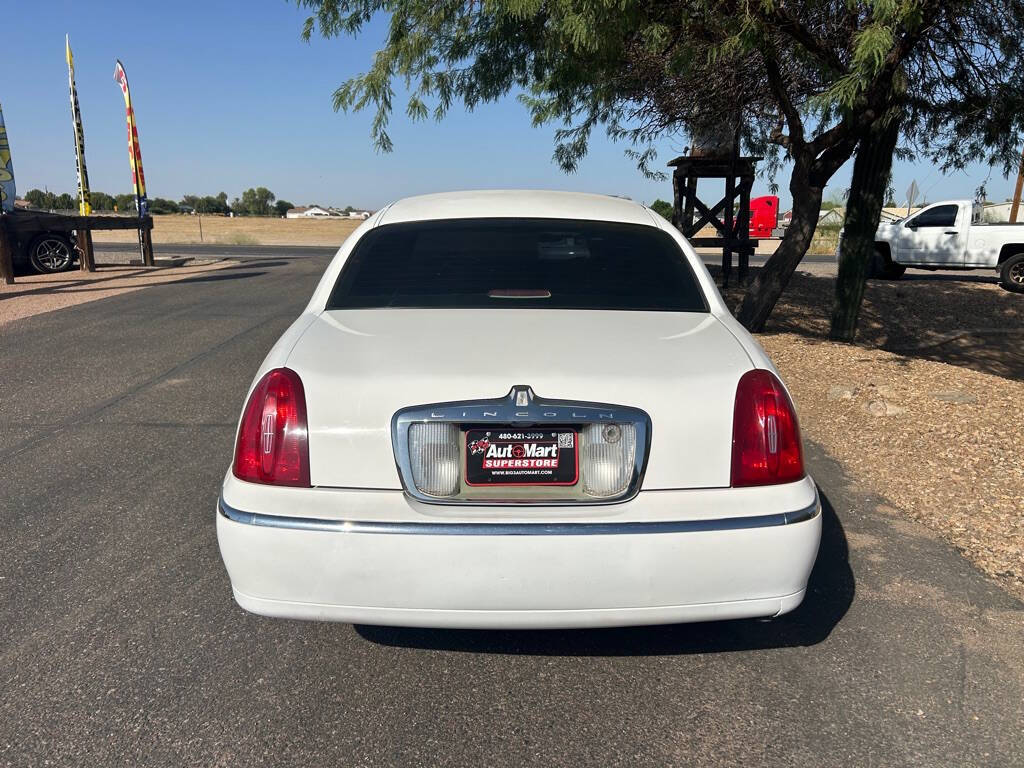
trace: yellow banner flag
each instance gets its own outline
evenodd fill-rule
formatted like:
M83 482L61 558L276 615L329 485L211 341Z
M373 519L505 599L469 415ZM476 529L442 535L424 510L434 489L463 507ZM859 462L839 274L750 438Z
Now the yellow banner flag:
M84 135L74 75L73 57L68 37L66 34L66 59L68 67L70 96L76 152L79 208L79 212L82 216L91 214L91 198L85 158Z

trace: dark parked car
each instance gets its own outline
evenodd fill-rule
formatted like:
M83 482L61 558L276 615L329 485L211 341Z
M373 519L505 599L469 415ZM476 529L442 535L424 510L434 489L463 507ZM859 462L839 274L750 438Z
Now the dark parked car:
M27 268L40 273L54 273L71 269L78 257L74 241L74 235L65 228L59 215L38 211L16 210L10 214L12 226L8 229L11 236L13 249L13 260L15 268L23 270Z

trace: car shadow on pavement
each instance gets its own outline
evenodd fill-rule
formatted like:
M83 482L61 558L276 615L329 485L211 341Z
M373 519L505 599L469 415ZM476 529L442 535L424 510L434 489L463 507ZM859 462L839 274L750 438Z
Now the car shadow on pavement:
M266 273L261 271L240 272L232 271L237 268L228 268L211 274L193 277L184 278L174 281L174 284L216 282L256 277Z
M259 258L239 258L238 261L240 267L256 267L265 268L286 266L291 262L284 260L271 260Z
M718 653L816 645L826 639L851 606L855 591L855 580L849 561L848 545L843 528L828 498L822 493L823 529L820 550L811 575L805 600L796 611L773 620L743 620L626 628L561 630L449 630L355 625L356 632L367 641L395 647L482 653L560 656L634 656Z

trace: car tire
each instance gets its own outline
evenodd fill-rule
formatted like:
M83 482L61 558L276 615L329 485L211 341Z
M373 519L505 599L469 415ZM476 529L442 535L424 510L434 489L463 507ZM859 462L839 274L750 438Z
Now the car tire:
M892 262L893 261L887 259L886 276L887 279L896 280L900 279L906 271L906 266Z
M38 273L47 274L62 272L72 268L75 256L74 249L69 239L63 235L48 233L36 237L31 243L28 250L29 261L33 269Z
M1013 292L1024 293L1024 253L1019 253L1012 256L1002 263L1000 270L1000 285L1005 289Z
M875 279L899 279L904 274L906 267L892 262L890 256L885 250L878 248L869 263L867 277Z

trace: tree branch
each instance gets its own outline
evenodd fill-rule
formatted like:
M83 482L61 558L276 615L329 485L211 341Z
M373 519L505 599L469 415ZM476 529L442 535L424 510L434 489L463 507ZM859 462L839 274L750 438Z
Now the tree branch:
M805 144L802 120L786 89L782 74L778 65L774 50L767 45L764 54L765 68L769 86L785 118L789 132L788 143L801 148Z

